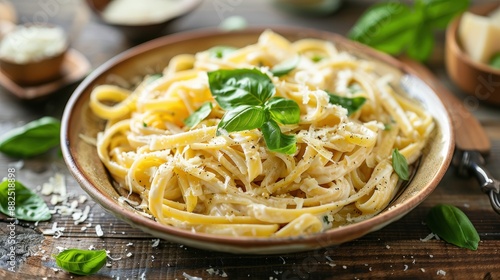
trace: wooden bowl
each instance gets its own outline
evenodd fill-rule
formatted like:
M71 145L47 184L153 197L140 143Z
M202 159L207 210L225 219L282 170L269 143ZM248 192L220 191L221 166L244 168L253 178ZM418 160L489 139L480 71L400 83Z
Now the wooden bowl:
M447 73L457 86L477 100L486 102L490 104L500 105L500 69L493 68L486 64L475 61L465 52L461 45L458 35L458 29L461 18L460 16L451 22L446 32L446 44L445 48L446 52L445 56ZM484 5L475 6L470 9L472 13L480 15L486 15L490 12L499 7L500 3L489 3Z
M133 25L135 24L119 24L107 22L103 17L103 12L112 0L86 0L87 5L88 5L93 13L98 17L101 22L118 29L131 41L136 42L143 42L150 39L158 37L168 24L173 20L187 14L196 8L201 2L201 0L184 0L185 5L183 9L159 22L147 24Z
M21 64L1 58L0 59L0 68L3 73L13 81L18 84L24 86L30 86L39 85L44 83L53 81L61 77L62 73L62 67L67 51L66 49L65 51L55 56L36 61Z
M431 85L422 80L416 70L389 56L335 34L308 29L296 28L273 28L274 31L293 41L303 38L316 38L331 41L340 49L348 51L360 57L374 61L376 69L382 73L390 73L397 80L404 84L405 78L414 77L411 84L406 84L409 96L421 103L434 118L436 123L436 129L424 150L418 167L413 178L400 194L380 214L361 222L333 229L317 234L283 238L262 238L232 237L193 232L161 224L138 213L134 208L118 201L121 190L114 187L113 181L97 154L96 147L84 139L88 137L95 138L98 132L103 129L104 122L93 114L89 106L90 93L97 85L109 83L111 77L120 77L127 81L150 73L151 68L160 72L174 55L186 53L194 53L219 45L242 47L256 42L263 30L258 28L234 32L225 32L212 29L183 33L179 33L154 40L131 49L107 62L91 73L79 86L71 97L65 108L62 121L61 138L63 157L70 171L81 186L93 199L119 218L140 229L156 237L202 249L235 253L256 254L273 254L312 250L353 240L385 226L401 218L425 199L436 187L448 168L454 147L454 137L450 118L443 104L436 94ZM399 93L404 94L403 86L396 85Z

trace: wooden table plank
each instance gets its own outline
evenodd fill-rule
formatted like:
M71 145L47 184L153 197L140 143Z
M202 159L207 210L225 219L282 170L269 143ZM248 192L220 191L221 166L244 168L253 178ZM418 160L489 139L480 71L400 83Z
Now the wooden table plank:
M86 248L107 249L112 258L122 258L111 262L95 275L80 279L139 279L143 276L147 279L186 279L188 275L208 279L399 279L500 279L500 266L496 260L500 253L500 220L498 215L491 210L487 196L481 192L475 180L457 177L451 167L437 188L423 203L400 220L380 230L348 243L307 252L281 255L235 255L195 249L162 240L156 248L152 246L155 238L127 224L104 211L102 207L89 199L78 207L91 206L91 215L83 224L75 225L71 216L55 215L50 222L26 223L16 226L16 233L22 247L18 251L17 259L20 263L14 274L6 270L5 259L0 258L0 279L39 279L43 277L66 280L72 276L64 272L52 270L57 267L50 254L58 253L58 248ZM175 22L164 33L177 32L196 28L219 25L222 20L234 15L243 15L251 25L268 25L281 24L311 27L345 34L359 16L373 1L347 1L339 12L327 17L303 17L286 13L276 9L265 0L250 1L207 0L192 14ZM450 203L460 208L468 215L480 234L481 241L477 251L462 249L439 240L420 241L431 233L423 221L430 208L439 203ZM33 119L46 115L60 116L72 89L68 88L45 100L30 102L19 101L4 91L0 91L0 133ZM87 56L94 68L131 46L118 31L99 23L91 16L73 46ZM58 171L65 175L68 188L75 198L85 193L68 173L60 156L55 152L40 158L23 161L24 165L15 170L19 179L34 188L46 181ZM497 108L479 104L472 112L480 120L492 142L492 149L487 166L495 177L500 178L500 115ZM467 97L449 81L440 58L437 54L428 66L461 101ZM59 238L40 235L40 230L51 228L54 222L66 228ZM4 245L9 232L7 228L9 221L5 216L0 216L0 245ZM0 155L0 176L9 167L18 164L17 160ZM100 224L105 234L101 237L96 236L94 227ZM218 12L216 4L230 4L228 10ZM27 5L24 9L36 9L37 5ZM5 247L0 246L0 256L5 252ZM43 196L47 202L51 196ZM444 46L441 40L437 46ZM88 227L82 231L82 226Z

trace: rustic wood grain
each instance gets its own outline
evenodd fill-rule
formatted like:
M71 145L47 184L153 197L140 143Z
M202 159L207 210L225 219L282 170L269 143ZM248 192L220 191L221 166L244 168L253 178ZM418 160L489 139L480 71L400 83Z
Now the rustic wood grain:
M208 279L488 279L500 279L500 266L497 260L500 253L500 217L491 209L487 196L481 192L475 180L471 178L457 178L454 168L450 168L436 190L420 205L400 220L380 230L348 243L309 252L283 255L237 255L199 250L161 240L158 247L152 247L154 237L132 227L103 210L101 206L90 200L79 205L80 210L87 205L91 207L91 216L83 224L75 225L71 217L55 214L50 222L24 223L16 226L16 234L23 246L19 251L15 273L9 272L0 260L0 279L118 279L186 279L187 275ZM267 0L245 1L212 0L206 1L192 14L173 23L164 33L177 32L201 27L216 26L224 19L233 15L241 15L246 17L250 25L290 25L310 27L345 34L363 11L374 2L366 0L346 1L340 11L330 16L313 18L289 14L275 8ZM477 251L462 249L439 240L420 241L430 233L423 221L430 208L439 203L449 203L461 208L470 218L479 233L481 241ZM67 87L47 99L28 102L20 100L0 89L0 134L23 123L45 115L60 116L72 89ZM79 35L73 42L73 47L86 55L94 68L111 57L132 46L117 30L101 25L91 16ZM8 167L16 166L16 177L33 189L49 179L56 171L65 174L69 192L75 197L85 194L69 174L56 150L49 154L25 161L20 168L18 160L0 155L0 176L4 176ZM87 248L92 247L109 250L109 255L120 260L112 261L95 275L84 277L73 276L57 269L52 254L57 254L59 248ZM500 114L497 107L479 104L469 111L479 119L491 141L491 148L487 166L495 177L500 178ZM436 56L427 65L439 79L461 102L466 96L449 81L443 67L442 57ZM59 238L40 235L40 231L51 227L54 222L66 228ZM17 1L13 3L27 11L41 10L36 1ZM0 214L0 246L9 233L6 227L10 220ZM94 226L100 224L104 232L102 237L96 236ZM476 132L471 132L469 140L475 141ZM217 5L226 5L226 10L217 10ZM443 40L442 34L437 34L438 39ZM443 47L443 41L439 41L437 45ZM49 196L43 196L46 201L50 200Z

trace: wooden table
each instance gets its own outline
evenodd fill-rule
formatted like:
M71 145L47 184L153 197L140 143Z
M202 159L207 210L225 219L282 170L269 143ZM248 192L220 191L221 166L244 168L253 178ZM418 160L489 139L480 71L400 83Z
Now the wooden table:
M75 225L72 217L55 214L50 221L37 224L22 222L14 228L17 240L15 273L9 272L5 260L7 251L8 219L0 214L0 279L77 278L58 269L51 255L58 253L60 248L78 248L85 249L92 247L109 250L109 255L117 259L112 261L95 275L81 279L184 279L194 276L204 279L383 279L389 278L486 279L500 279L500 216L491 209L487 196L480 191L477 182L473 179L458 178L451 167L441 183L428 199L400 220L378 231L356 240L341 245L308 252L283 255L237 255L199 250L161 240L155 247L155 238L131 227L104 210L90 199L79 204L79 210L89 206L91 210L88 219L81 224ZM303 17L287 13L278 9L265 0L251 1L205 0L196 11L172 24L165 32L177 32L202 27L219 25L222 20L233 15L243 15L251 25L290 25L311 27L345 34L359 16L373 1L347 1L337 13L327 17ZM477 251L462 249L435 239L426 242L420 241L430 233L423 221L430 208L439 203L449 203L461 208L470 218L479 233L481 240ZM36 189L56 173L63 173L70 197L77 199L85 194L69 174L59 153L55 151L29 160L19 161L0 154L0 176L6 176L9 167L15 168L15 177L31 188ZM74 87L68 87L43 100L27 102L18 99L2 89L0 93L0 135L12 128L45 115L60 117L65 104ZM98 23L94 17L79 16L82 29L71 45L84 54L94 67L131 46L118 31ZM476 104L471 110L485 128L493 146L488 162L488 166L495 178L500 178L500 115L498 107L490 107L484 104ZM443 34L439 32L436 52L428 66L462 102L466 96L448 81L443 65ZM51 228L54 223L65 228L61 236L43 235L42 231ZM34 1L27 5L13 1L22 9L33 11L41 10L36 5L43 2ZM104 233L102 237L96 236L95 225L101 225ZM51 196L42 196L49 202ZM60 4L69 1L52 1Z

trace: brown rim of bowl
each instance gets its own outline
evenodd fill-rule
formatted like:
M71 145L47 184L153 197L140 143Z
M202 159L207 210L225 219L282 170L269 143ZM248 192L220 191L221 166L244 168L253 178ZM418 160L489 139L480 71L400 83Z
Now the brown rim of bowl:
M462 60L472 67L480 70L487 73L492 73L500 76L500 69L496 69L484 63L478 62L474 60L463 50L459 41L458 34L458 29L462 16L462 15L455 17L450 24L446 32L446 41L448 42L452 52L457 56L461 57L461 61ZM475 14L484 15L492 11L496 8L500 7L500 3L488 3L486 4L472 7L469 11Z
M439 165L435 178L425 188L406 200L405 204L383 212L367 220L316 234L295 237L277 238L260 238L221 236L202 233L195 233L185 230L161 224L145 217L126 210L115 201L96 189L80 171L80 166L75 162L70 150L69 135L69 125L71 118L76 118L71 113L84 92L93 84L96 79L103 75L111 68L141 53L169 44L186 40L208 38L215 35L231 34L226 32L210 28L205 28L188 32L179 33L155 39L127 50L104 63L89 75L78 87L67 103L62 119L61 136L61 147L64 159L70 171L84 190L101 203L103 207L112 212L119 213L128 220L153 230L175 236L176 238L196 240L238 247L264 248L271 245L276 246L293 245L298 240L303 244L315 244L315 248L330 245L329 240L341 243L356 239L372 231L380 229L395 219L399 219L423 201L436 187L444 175L450 163L454 145L454 139L451 121L448 112L444 112L448 118L449 128L447 132L451 137L449 146L447 147L445 159ZM337 34L305 28L276 26L270 27L256 27L234 32L243 35L252 35L259 34L266 29L271 29L280 34L305 34L309 37L320 38L325 40L339 42L371 57L388 64L409 74L419 77L418 72L392 57L361 44L349 40Z

